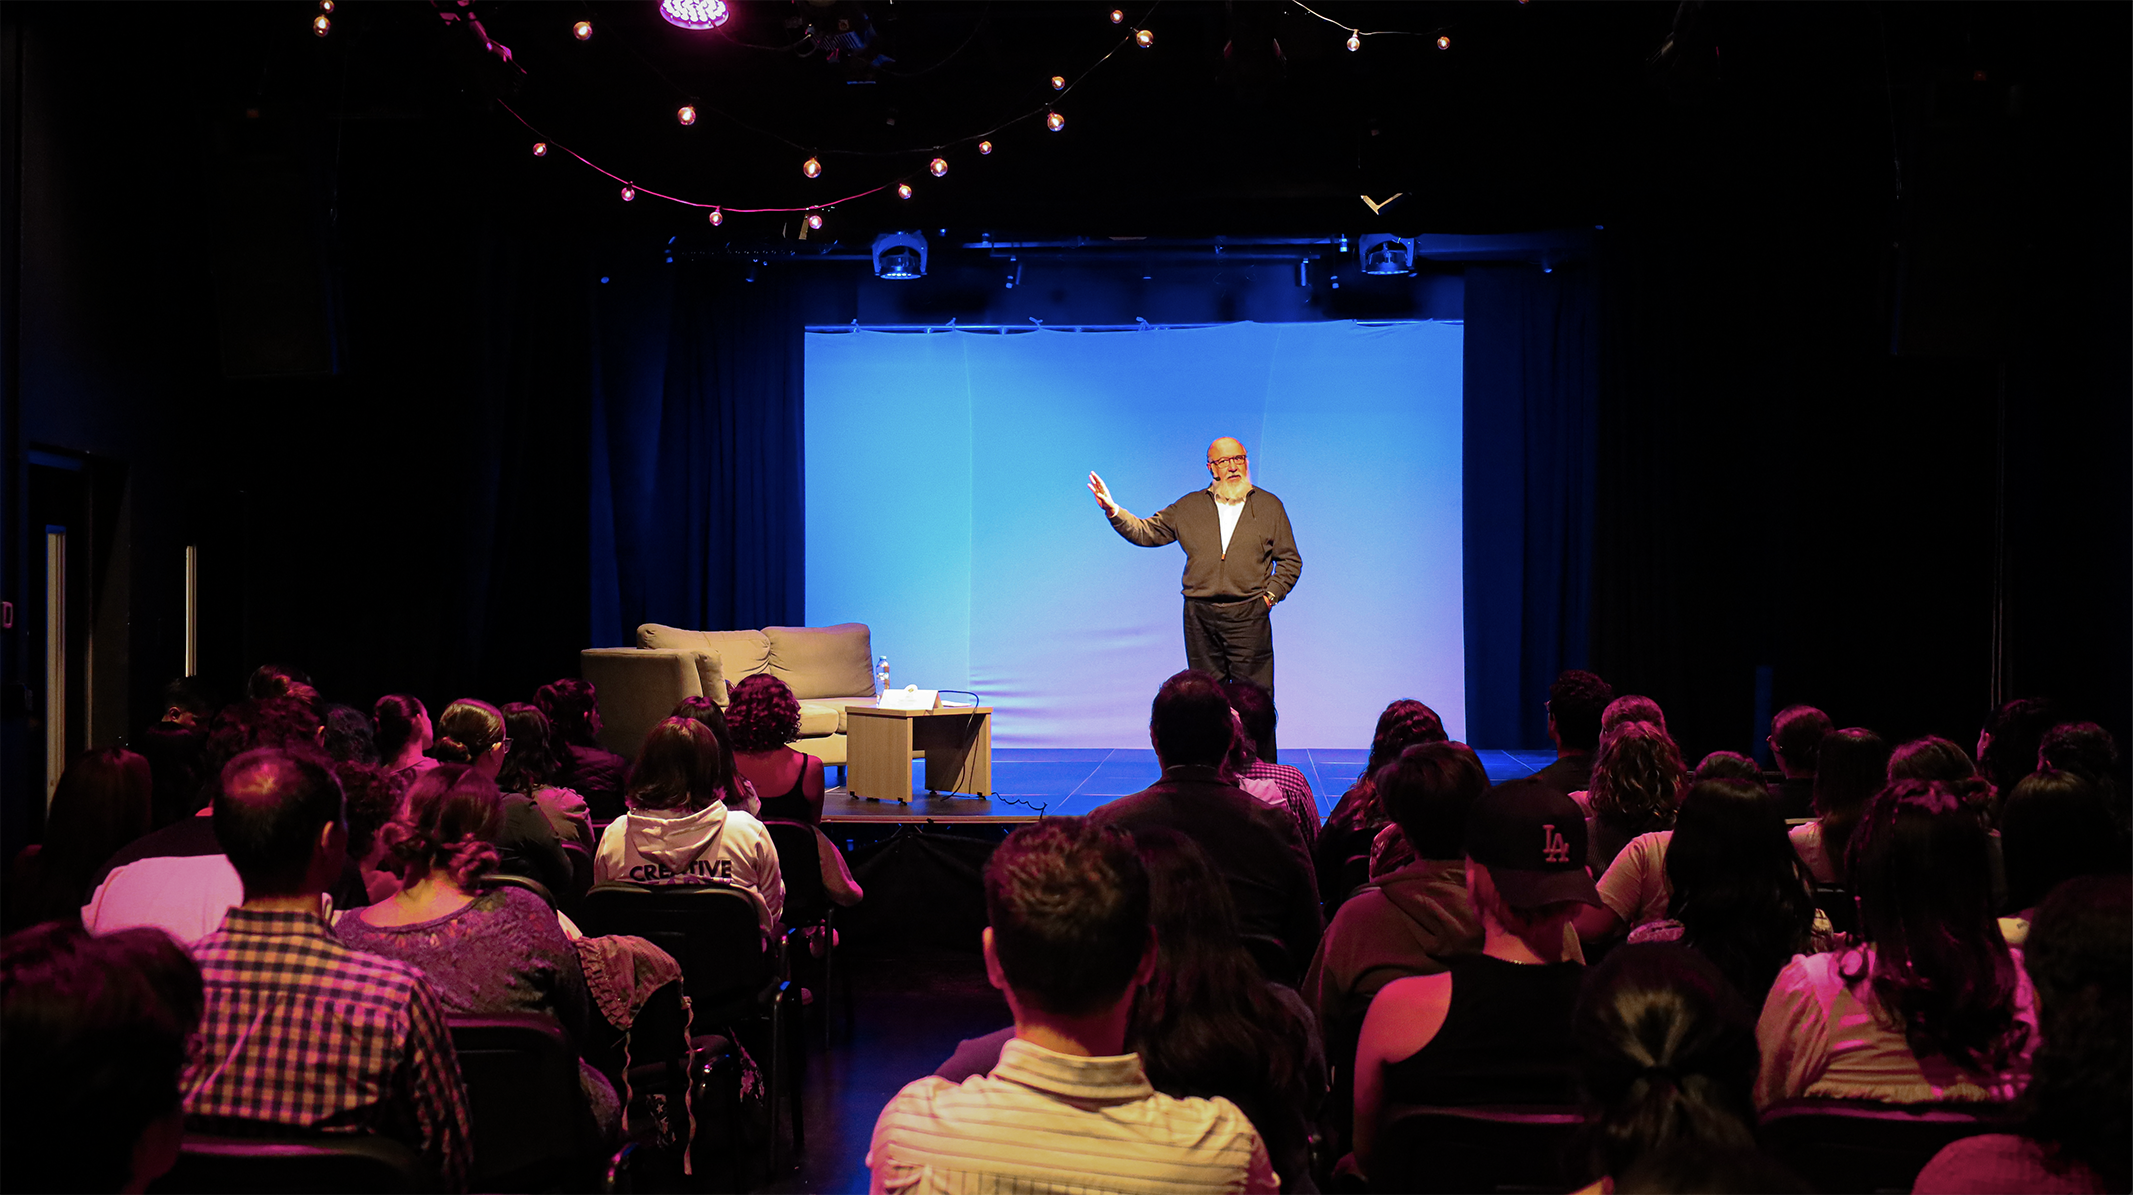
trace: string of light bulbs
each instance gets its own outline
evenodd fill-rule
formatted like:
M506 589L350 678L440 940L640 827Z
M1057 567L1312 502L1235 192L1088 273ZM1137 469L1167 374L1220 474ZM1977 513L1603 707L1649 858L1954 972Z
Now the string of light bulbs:
M1297 6L1313 17L1334 27L1349 32L1344 46L1352 53L1361 50L1362 39L1369 37L1394 36L1433 38L1436 46L1441 51L1450 50L1452 40L1445 31L1451 26L1443 26L1427 31L1399 30L1393 29L1367 30L1334 19L1312 8L1300 0L1296 0Z

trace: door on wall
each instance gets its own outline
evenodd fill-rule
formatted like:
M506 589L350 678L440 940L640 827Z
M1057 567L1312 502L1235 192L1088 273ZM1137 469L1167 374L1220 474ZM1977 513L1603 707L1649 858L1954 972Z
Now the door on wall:
M31 824L39 827L65 764L92 743L94 648L91 551L95 539L93 482L86 458L34 450L29 454L27 575L21 619L26 634L25 679L30 683L28 748L34 760L27 772L34 779Z

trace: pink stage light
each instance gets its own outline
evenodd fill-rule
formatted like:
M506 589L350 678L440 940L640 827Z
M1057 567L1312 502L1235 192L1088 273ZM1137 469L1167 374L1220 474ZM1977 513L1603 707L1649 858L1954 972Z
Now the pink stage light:
M729 19L730 9L726 0L661 0L659 11L665 20L680 28L702 30L720 27Z

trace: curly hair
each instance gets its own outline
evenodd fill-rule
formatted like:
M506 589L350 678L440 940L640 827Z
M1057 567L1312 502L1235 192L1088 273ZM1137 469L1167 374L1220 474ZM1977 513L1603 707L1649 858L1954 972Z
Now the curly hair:
M1600 740L1591 775L1590 796L1592 810L1638 833L1670 828L1685 770L1677 747L1665 731L1648 722L1627 722L1610 729Z
M799 703L786 683L768 674L758 674L744 679L732 687L725 715L734 750L745 753L756 753L774 750L792 741L798 735L801 715Z
M480 877L497 868L501 857L495 844L504 822L503 798L494 783L465 764L442 764L422 774L408 789L403 807L378 833L389 856L403 866L410 883L424 873L442 872L461 890L470 890Z
M1694 783L1710 780L1731 780L1760 786L1762 782L1762 770L1752 759L1729 750L1717 750L1706 755L1693 771L1687 783Z
M451 703L437 719L435 740L429 753L441 762L471 764L508 736L503 712L487 702L470 698L462 698Z
M345 799L345 813L348 829L348 856L359 860L368 856L381 829L396 814L400 796L397 786L377 764L351 760L335 762L333 769L342 786Z
M550 721L554 732L567 744L585 747L599 746L594 723L597 713L597 691L592 682L577 678L562 678L538 688L535 702Z
M1602 736L1602 721L1607 706L1614 700L1615 694L1609 683L1591 671L1573 669L1564 671L1550 687L1549 712L1562 746L1573 750L1592 751Z

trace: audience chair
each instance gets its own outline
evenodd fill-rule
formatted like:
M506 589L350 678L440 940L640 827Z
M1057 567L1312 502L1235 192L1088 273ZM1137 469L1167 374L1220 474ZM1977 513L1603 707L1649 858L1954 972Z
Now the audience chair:
M188 1133L174 1168L148 1187L151 1192L191 1195L299 1192L340 1195L369 1192L404 1193L444 1191L440 1176L414 1149L394 1139L365 1135L323 1135L256 1139Z
M776 1127L780 1094L787 1095L794 1152L804 1150L801 1079L806 1065L799 1033L799 991L786 979L783 942L765 944L752 897L739 889L710 884L650 886L613 882L593 886L582 905L581 928L589 935L628 934L644 938L668 952L681 966L696 1029L755 1027L768 1033L769 1058L765 1073L772 1126L773 1170L783 1173L783 1157Z
M450 1016L450 1031L467 1091L473 1135L472 1187L486 1192L554 1189L587 1190L596 1185L607 1160L603 1148L590 1133L590 1114L579 1080L576 1050L558 1022L543 1013Z
M564 898L563 908L567 912L577 908L592 885L594 874L594 861L592 855L574 842L565 842L560 845L571 866L571 890Z
M2012 1116L2007 1105L1946 1103L1900 1105L1858 1100L1804 1098L1777 1102L1761 1113L1759 1137L1765 1150L1821 1191L1909 1192L1919 1172L1941 1148L1958 1139L1987 1132L2004 1131Z
M796 821L769 819L763 821L774 842L785 887L784 921L793 931L819 929L824 944L819 998L823 1036L827 1043L835 968L835 905L829 898L821 877L820 841L813 827ZM788 943L788 958L806 958L804 935L797 935ZM853 998L847 980L845 997L847 1030L855 1021Z
M1579 1108L1564 1106L1407 1107L1390 1108L1369 1166L1369 1189L1374 1192L1564 1192L1577 1185L1566 1162L1585 1121Z
M1821 909L1829 919L1832 929L1839 933L1851 933L1856 931L1857 909L1853 897L1848 888L1841 885L1816 883L1813 894L1817 908Z
M480 886L486 890L504 887L516 887L530 892L541 898L553 912L557 907L556 897L544 884L532 878L520 875L498 872L493 872L481 877Z

